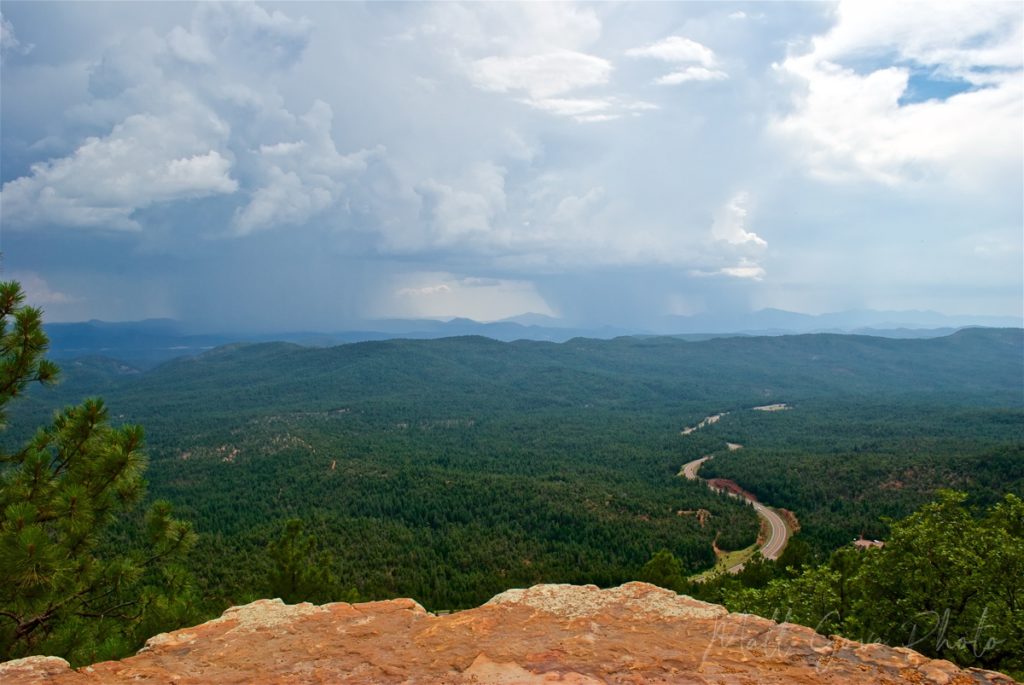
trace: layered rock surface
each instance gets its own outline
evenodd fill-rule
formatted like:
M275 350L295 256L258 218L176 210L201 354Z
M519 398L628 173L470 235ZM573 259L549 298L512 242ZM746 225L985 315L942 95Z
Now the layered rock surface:
M1014 683L1005 676L987 671L963 670L946 661L931 660L911 650L824 637L807 628L742 614L642 583L631 583L605 591L592 586L544 585L502 593L480 608L436 617L410 599L355 604L285 605L278 600L263 600L228 610L217 620L152 638L137 656L72 670L60 658L36 657L0 664L0 681L6 685L45 683L76 685L143 681L154 683L404 683L498 684L557 683L584 685L603 683L741 684L858 683Z

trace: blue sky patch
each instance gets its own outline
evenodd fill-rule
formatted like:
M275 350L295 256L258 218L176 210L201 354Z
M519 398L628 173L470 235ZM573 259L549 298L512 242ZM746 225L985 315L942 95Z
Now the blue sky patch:
M975 85L963 80L940 77L931 72L923 71L915 71L909 76L907 88L897 103L902 106L933 100L945 100L955 95L977 89Z

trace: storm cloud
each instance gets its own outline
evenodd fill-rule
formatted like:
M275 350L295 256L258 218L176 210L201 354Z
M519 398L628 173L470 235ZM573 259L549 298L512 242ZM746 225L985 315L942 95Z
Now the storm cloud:
M496 319L531 310L586 325L645 325L667 315L774 307L809 312L865 307L1005 315L1021 314L1024 283L1022 7L1014 3L660 4L45 3L4 2L2 24L2 183L0 215L4 274L20 278L51 320L177 318L205 328L333 330L372 318L430 316Z

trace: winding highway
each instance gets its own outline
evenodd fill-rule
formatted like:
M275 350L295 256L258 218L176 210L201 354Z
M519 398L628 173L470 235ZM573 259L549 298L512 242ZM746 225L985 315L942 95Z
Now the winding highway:
M754 499L749 493L743 492L743 498L750 502L758 516L767 524L768 532L767 539L761 544L760 551L763 557L774 560L781 554L787 544L790 532L783 519L777 512ZM678 474L689 480L704 480L699 477L698 472L703 463L711 459L714 455L706 455L701 458L685 463ZM682 430L682 435L688 435L706 426L716 422L723 414L719 414L706 419L694 427ZM744 561L729 567L728 572L737 573L744 567ZM741 445L727 442L728 450L733 451L741 449ZM772 405L772 411L775 407L789 408L785 405ZM709 482L708 487L714 490L719 490ZM759 406L757 410L767 410Z
M770 535L761 548L761 555L768 559L777 559L784 549L788 541L789 531L782 518L773 510L756 501L751 500L755 510L770 526Z
M696 460L689 462L683 466L679 474L690 480L698 480L699 478L697 472L704 462L712 457L709 455Z
M751 503L756 512L767 524L770 533L760 548L761 555L768 559L777 559L786 546L790 533L781 516L773 510L757 501L748 494L743 497ZM682 468L679 474L689 480L703 480L698 476L698 471L705 461L711 459L713 455L707 455L687 463ZM729 572L735 573L742 569L744 561L729 568ZM709 483L708 486L713 489L717 489Z

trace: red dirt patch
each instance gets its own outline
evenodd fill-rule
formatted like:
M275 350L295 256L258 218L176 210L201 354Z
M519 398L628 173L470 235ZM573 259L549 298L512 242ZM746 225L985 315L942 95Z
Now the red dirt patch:
M800 531L801 527L796 515L792 511L782 508L776 508L776 510L780 515L793 533Z
M746 491L732 480L720 478L707 479L708 486L716 490L723 490L731 494L749 499L753 501L757 501L756 496Z

